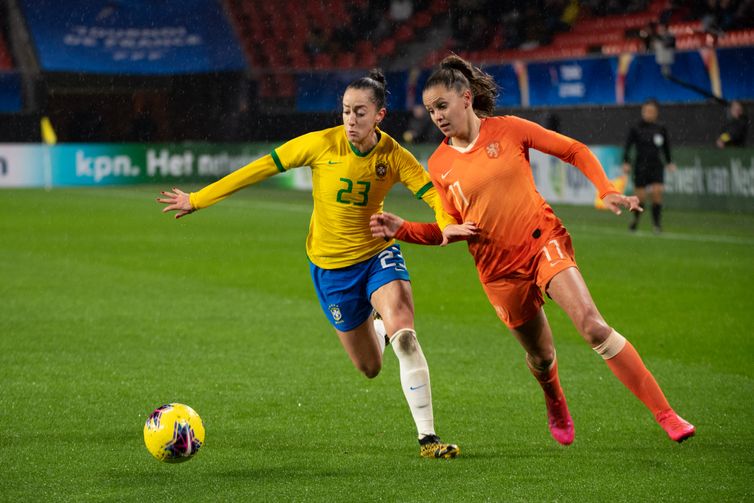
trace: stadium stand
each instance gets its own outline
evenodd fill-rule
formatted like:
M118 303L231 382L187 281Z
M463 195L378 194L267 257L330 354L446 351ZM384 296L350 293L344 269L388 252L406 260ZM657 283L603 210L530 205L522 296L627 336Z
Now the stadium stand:
M650 50L656 24L663 23L674 38L677 50L687 50L714 46L727 47L754 44L754 20L747 17L754 0L729 1L730 13L712 9L704 2L693 3L662 0L635 0L617 3L592 0L543 0L539 2L472 0L457 1L441 0L414 1L409 15L400 20L391 17L391 1L357 0L326 0L319 2L297 2L290 0L275 3L264 0L225 0L251 68L257 71L260 99L291 98L296 94L296 72L372 67L393 59L413 42L420 40L430 27L447 24L447 38L432 41L432 49L419 56L419 66L434 65L451 50L477 63L499 63L514 60L541 60L579 57L591 54L615 54Z
M380 65L397 84L391 87L391 113L388 118L399 130L409 118L411 104L422 74L413 70L430 67L452 51L487 67L506 66L501 70L513 75L509 90L519 89L516 79L528 75L520 61L544 61L585 56L648 52L651 23L664 21L678 48L754 46L754 16L740 18L754 0L731 0L738 10L727 15L668 0L395 0L400 4L410 3L410 15L391 13L393 0L319 0L315 2L250 0L221 0L249 66L237 55L242 69L232 74L183 74L152 76L48 72L30 73L24 69L37 67L34 50L18 9L16 18L5 17L0 1L0 71L11 69L24 85L14 84L9 95L22 91L26 110L37 113L43 108L54 121L61 141L127 141L180 139L230 141L240 138L275 139L299 135L299 123L312 130L332 124L337 97L326 92L354 74L346 71ZM160 97L147 105L160 125L153 135L137 134L131 124L111 117L138 117L131 90L137 88ZM533 85L519 95L509 91L510 102L500 102L499 107L515 107L515 112L535 120L544 98L534 99ZM593 141L617 141L606 132L574 129L583 120L570 111L562 126L577 136ZM727 67L738 65L737 51L717 51L728 54ZM600 95L595 102L621 105ZM418 81L406 84L408 71ZM745 87L736 97L750 98ZM183 89L172 95L166 87ZM13 42L13 55L8 50L9 40ZM742 78L741 88L751 81ZM633 60L651 60L648 55Z
M399 47L407 45L430 26L438 15L448 11L448 1L413 2L410 15L401 20L391 15L391 2L328 0L320 2L299 2L288 0L276 3L260 0L225 0L228 11L235 26L251 67L262 70L265 75L260 80L260 98L289 97L295 95L295 79L291 72L305 70L331 70L372 67L394 56Z
M656 27L662 23L673 37L678 50L688 50L706 47L727 47L752 45L754 41L754 1L727 2L727 9L708 2L691 3L662 0L627 2L623 11L613 13L604 7L612 2L604 2L544 0L537 8L524 8L518 17L503 12L501 17L488 23L493 32L488 36L489 42L482 47L474 47L473 41L466 39L453 39L426 57L423 64L434 64L452 49L463 57L482 63L495 63L519 59L549 59L581 56L592 53L612 54L650 50L651 39L657 35ZM489 9L479 1L480 8ZM472 19L479 20L472 12Z

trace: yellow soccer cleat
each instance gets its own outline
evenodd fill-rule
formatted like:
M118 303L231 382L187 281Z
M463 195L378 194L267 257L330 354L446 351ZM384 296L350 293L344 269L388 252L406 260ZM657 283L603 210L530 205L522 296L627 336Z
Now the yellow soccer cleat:
M420 448L420 456L426 458L452 459L456 457L460 454L460 450L458 446L454 444L443 443L437 435L428 435L419 440Z

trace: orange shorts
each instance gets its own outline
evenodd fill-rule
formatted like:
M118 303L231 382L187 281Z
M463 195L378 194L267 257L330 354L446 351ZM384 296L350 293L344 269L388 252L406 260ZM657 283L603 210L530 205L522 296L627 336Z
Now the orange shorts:
M534 317L544 303L543 293L546 289L551 279L560 272L571 267L577 267L573 248L570 236L566 230L561 227L544 240L545 244L526 267L508 276L483 284L484 289L499 318L511 329L520 326Z

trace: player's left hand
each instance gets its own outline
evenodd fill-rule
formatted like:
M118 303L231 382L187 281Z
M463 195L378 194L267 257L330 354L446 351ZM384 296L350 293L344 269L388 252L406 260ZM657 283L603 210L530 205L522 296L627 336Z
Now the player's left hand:
M619 216L622 212L621 208L629 209L631 211L635 211L642 212L643 210L637 196L627 196L615 193L609 193L602 200L606 208Z
M677 168L675 164L676 163L670 163L666 165L666 169L670 172L675 172Z

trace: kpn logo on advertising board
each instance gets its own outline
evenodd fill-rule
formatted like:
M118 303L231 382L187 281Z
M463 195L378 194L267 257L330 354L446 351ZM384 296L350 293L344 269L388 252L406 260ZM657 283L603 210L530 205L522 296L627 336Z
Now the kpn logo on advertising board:
M79 179L89 179L94 183L114 181L118 179L137 179L132 181L144 181L164 179L179 179L215 177L222 176L250 162L255 157L244 153L239 154L222 151L210 153L202 152L192 149L148 148L138 145L123 147L100 147L95 150L77 148L75 152L75 176Z

